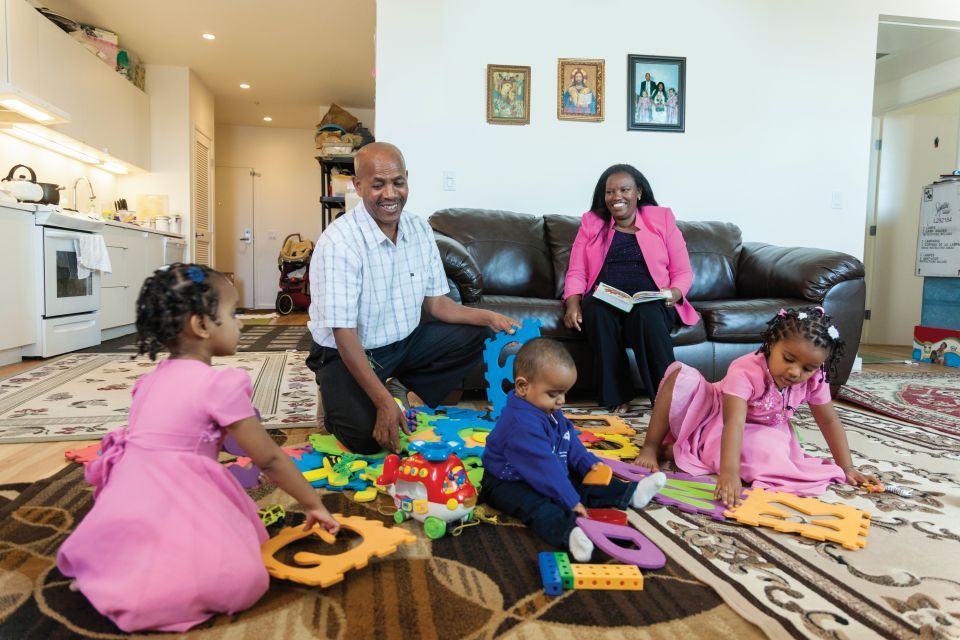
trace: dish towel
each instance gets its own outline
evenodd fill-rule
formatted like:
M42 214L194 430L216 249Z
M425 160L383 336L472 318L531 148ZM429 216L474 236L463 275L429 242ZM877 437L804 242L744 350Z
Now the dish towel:
M105 273L112 273L112 268L106 244L102 235L98 234L84 234L74 240L75 249L78 255L77 272L78 279L85 279L94 271L99 271Z

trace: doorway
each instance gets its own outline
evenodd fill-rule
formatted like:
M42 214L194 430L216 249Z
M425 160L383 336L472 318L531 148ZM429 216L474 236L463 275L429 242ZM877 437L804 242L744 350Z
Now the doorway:
M876 205L869 225L875 226L876 236L867 236L867 277L871 318L865 328L864 341L869 344L886 345L911 345L914 327L920 324L924 279L915 275L915 267L921 195L923 186L933 182L940 174L952 172L957 166L960 129L960 90L940 97L883 114L880 125L880 145L877 175Z
M255 309L256 272L255 267L255 180L258 174L250 167L232 167L216 166L218 224L216 230L216 263L220 271L233 274L233 280L238 292L240 308Z

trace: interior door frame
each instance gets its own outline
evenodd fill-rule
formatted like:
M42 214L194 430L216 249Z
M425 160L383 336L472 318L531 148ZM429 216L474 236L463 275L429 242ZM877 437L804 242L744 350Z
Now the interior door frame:
M256 172L254 167L243 165L217 165L214 173L223 169L232 170L240 170L248 174L250 178L250 226L251 238L250 249L249 282L246 281L245 274L241 289L241 298L239 306L249 309L257 309L256 290L257 271L256 266L256 210L256 178L261 175ZM232 230L236 237L240 232L241 225L237 224ZM237 242L239 237L230 238L231 247L236 247L232 243ZM230 249L234 252L235 260L237 255L235 249ZM235 262L233 268L236 273L237 269ZM213 234L215 239L217 234Z

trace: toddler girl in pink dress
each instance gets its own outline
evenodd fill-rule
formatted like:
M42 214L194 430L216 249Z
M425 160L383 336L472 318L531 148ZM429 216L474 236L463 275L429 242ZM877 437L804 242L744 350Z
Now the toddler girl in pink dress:
M835 373L836 361L842 356L844 344L830 318L820 306L801 309L781 310L768 324L760 350L734 360L723 380L709 384L697 370L677 362L669 367L660 388L642 451L635 463L658 471L658 454L673 458L678 469L695 475L718 474L717 498L730 507L739 504L743 479L754 486L803 495L820 496L831 482L876 483L876 478L859 473L854 466L842 424L831 402L828 373ZM806 402L833 455L833 461L805 455L789 421L799 405Z
M652 101L645 90L643 90L638 100L637 121L645 123L651 121Z
M199 265L175 264L155 272L142 287L137 304L138 350L154 359L162 347L169 349L171 356L134 383L128 427L108 434L101 443L101 455L87 466L85 476L94 487L94 506L58 551L57 566L102 614L126 632L141 630L184 631L219 613L234 613L250 607L266 592L269 581L259 547L268 537L255 506L236 479L216 459L223 439L228 432L268 477L305 507L307 528L317 524L334 534L340 527L286 454L267 435L252 404L250 376L243 370L211 366L211 357L231 355L236 352L241 324L236 317L237 291L222 274Z
M670 88L668 91L668 96L666 101L667 115L667 124L677 124L678 122L679 106L678 108L679 100L677 94L674 88Z

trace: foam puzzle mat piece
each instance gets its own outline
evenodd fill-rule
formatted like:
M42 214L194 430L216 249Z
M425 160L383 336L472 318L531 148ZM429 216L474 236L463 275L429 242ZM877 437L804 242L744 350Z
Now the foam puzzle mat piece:
M598 467L590 471L583 477L582 484L587 485L605 486L609 485L613 478L613 471L610 466L603 464Z
M597 435L601 434L631 436L636 435L637 431L631 427L620 417L610 414L564 414L566 418L572 422L575 428L581 431L586 431ZM601 425L594 424L598 422L604 423Z
M623 460L634 459L640 454L640 448L630 440L627 436L616 434L597 434L603 443L608 443L618 446L614 449L602 449L597 447L601 443L597 443L593 446L588 447L589 451L598 456L605 458L613 458Z
M370 520L357 516L334 515L342 527L360 535L362 539L360 543L346 552L334 555L326 555L307 552L296 553L293 559L299 566L287 565L276 559L274 554L289 543L311 536L317 536L325 543L333 543L335 538L317 525L305 532L301 526L285 528L264 543L261 548L262 556L268 572L271 576L313 586L326 587L341 582L346 572L352 569L360 569L366 566L372 557L382 558L396 552L400 544L413 544L417 537L400 527L385 528L382 522Z
M87 446L75 449L67 450L64 454L66 459L85 465L94 460L99 456L100 450L100 442L98 442Z
M575 522L595 545L599 549L616 560L625 564L632 564L644 569L659 569L666 565L666 558L664 554L655 544L634 528L601 522L579 517ZM618 544L613 540L622 540L630 542L636 545L636 549L627 548Z
M801 497L782 492L772 492L758 488L746 490L747 497L740 506L724 515L743 524L770 527L780 532L796 533L813 540L834 542L851 551L865 547L870 520L870 514L850 505L825 503L815 498ZM792 514L780 507L787 507L810 517L808 522L795 522L787 520Z
M541 320L534 318L525 318L512 335L505 332L501 332L485 341L485 349L483 355L485 370L484 376L487 383L487 397L492 406L490 414L491 419L496 420L500 415L506 403L507 394L503 389L504 382L513 382L513 363L516 355L511 354L505 358L503 364L500 363L500 357L505 347L513 343L523 344L531 339L540 337Z

